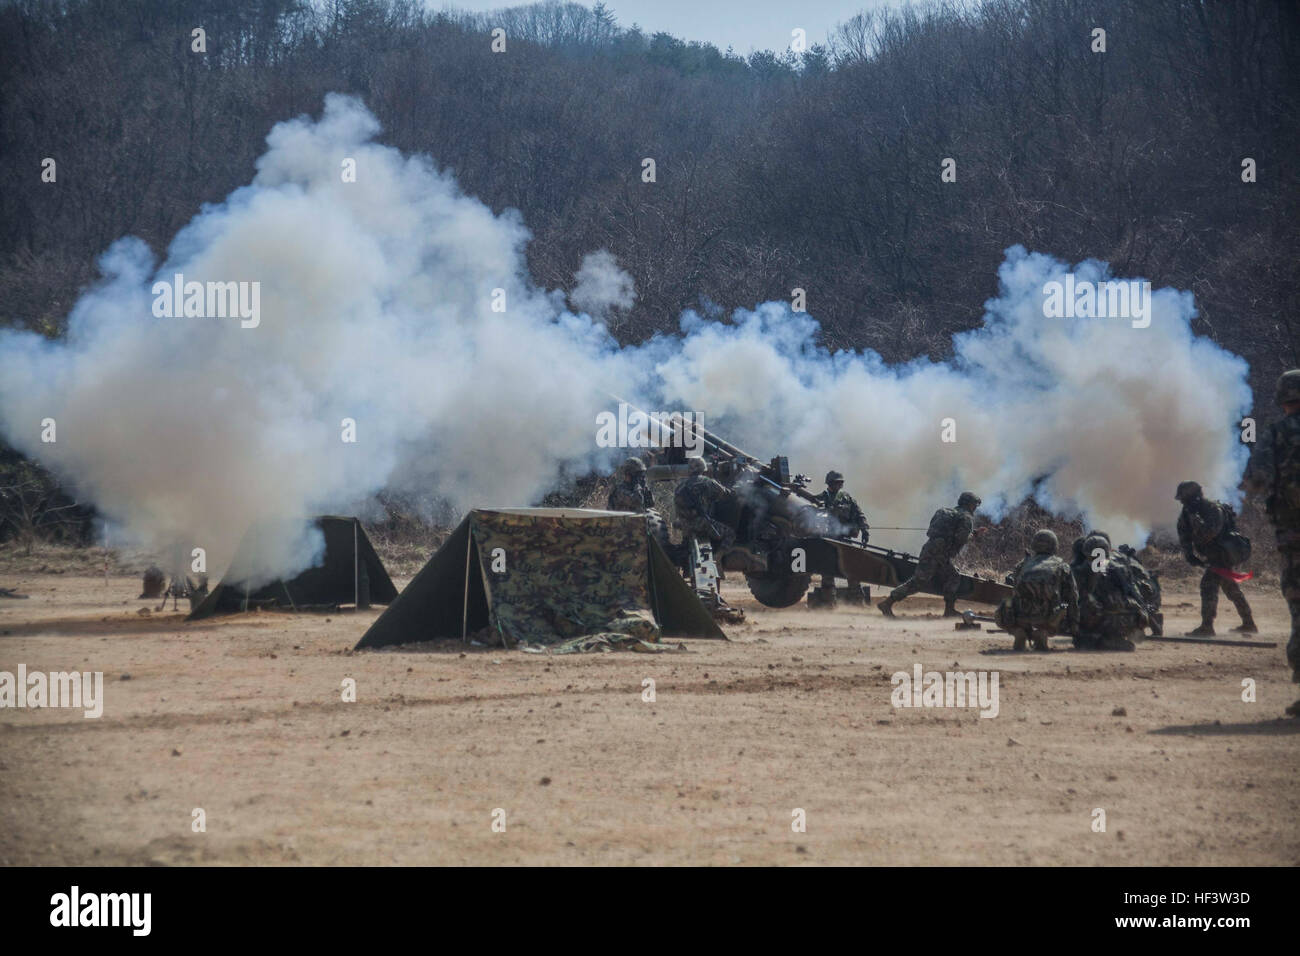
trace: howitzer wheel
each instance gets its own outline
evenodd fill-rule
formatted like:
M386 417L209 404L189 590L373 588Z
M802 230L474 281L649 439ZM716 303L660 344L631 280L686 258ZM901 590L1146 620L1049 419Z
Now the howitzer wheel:
M776 608L790 607L802 600L810 585L812 576L808 574L775 575L771 574L748 574L746 580L749 588L754 597L764 606Z

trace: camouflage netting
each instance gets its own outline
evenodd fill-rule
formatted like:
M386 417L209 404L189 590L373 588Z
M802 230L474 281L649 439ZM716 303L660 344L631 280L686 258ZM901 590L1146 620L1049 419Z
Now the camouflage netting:
M479 511L471 514L471 528L488 597L493 626L508 644L554 644L577 638L599 636L657 642L661 631L650 610L645 524L613 515L572 520L516 513Z
M550 647L555 653L608 649L657 650L662 634L726 639L710 615L658 545L648 534L644 516L580 509L505 509L472 511L356 646L361 649L473 634L484 628L505 646Z

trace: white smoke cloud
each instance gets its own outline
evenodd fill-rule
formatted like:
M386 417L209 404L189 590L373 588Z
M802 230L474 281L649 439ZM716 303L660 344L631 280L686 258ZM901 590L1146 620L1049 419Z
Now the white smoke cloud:
M889 367L874 353L827 353L816 345L817 323L775 302L737 313L729 325L684 315L681 334L620 350L598 318L634 300L630 281L606 252L586 257L571 302L594 318L565 311L561 295L534 287L523 260L529 234L516 213L495 216L428 161L373 143L379 125L356 100L330 95L321 120L296 119L275 126L252 183L201 213L177 236L160 266L142 242L127 238L110 247L100 262L105 279L76 303L65 340L51 343L29 333L0 332L0 427L7 440L69 481L133 538L160 552L204 546L218 574L246 528L263 518L355 510L382 488L435 492L459 509L532 503L565 471L611 466L624 453L595 447L596 416L617 392L654 409L698 410L759 456L786 453L795 468L815 474L837 467L876 524L920 522L965 485L980 491L993 509L1031 493L1059 512L1083 512L1121 540L1173 519L1173 483L1194 476L1213 494L1231 494L1242 464L1233 426L1249 403L1245 362L1190 334L1191 296L1168 289L1155 293L1151 327L1136 330L1123 320L1044 319L1041 286L1068 268L1049 257L1010 249L981 329L956 337L953 361ZM247 330L231 318L154 318L151 286L180 272L188 280L261 282L261 323ZM290 573L310 563L315 542L288 535L264 548L265 573ZM56 419L58 442L40 442L40 421ZM939 441L943 418L956 419L957 442ZM356 420L357 443L340 440L345 417ZM1103 266L1085 262L1075 274L1098 278ZM340 176L345 159L356 160L356 182Z
M495 216L424 159L369 142L379 126L356 100L331 95L319 123L300 118L274 127L252 184L202 212L177 236L160 268L139 240L120 240L102 258L105 282L82 297L70 317L66 342L50 343L27 334L0 337L0 419L8 439L73 483L129 534L162 552L204 546L218 571L247 527L262 516L306 515L350 508L384 486L437 490L458 507L528 503L546 489L561 464L584 467L598 459L591 442L601 386L623 380L608 334L589 320L560 314L527 277L521 251L529 236L517 214ZM247 330L230 318L153 318L151 283L178 273L197 281L260 281L261 323ZM311 561L301 541L283 541L266 565L290 570ZM57 443L41 444L38 423L47 416L57 420ZM341 441L344 418L357 421L357 443ZM356 160L356 182L343 182L343 160ZM505 312L491 309L497 289L504 291Z
M736 313L730 326L684 317L684 348L662 368L669 391L708 409L761 457L777 440L793 464L818 478L832 467L845 473L847 485L876 524L924 524L932 510L968 487L984 497L984 510L995 514L1029 496L1064 517L1082 515L1119 541L1143 542L1152 528L1171 524L1178 514L1173 489L1184 477L1201 481L1208 494L1238 500L1237 485L1246 456L1236 427L1251 402L1245 361L1190 333L1195 310L1191 294L1167 288L1153 292L1150 327L1136 329L1127 319L1047 319L1043 315L1044 285L1071 271L1063 262L1016 247L1009 249L999 272L999 295L986 303L983 327L954 338L954 359L940 364L922 360L891 369L874 352L829 354L815 345L816 322L776 302ZM1080 281L1104 281L1105 265L1091 260L1072 270ZM956 441L942 441L944 420L952 419Z
M629 310L635 303L636 297L633 278L619 267L614 256L606 250L600 250L585 256L576 275L577 284L568 297L570 303L577 309L604 320L612 309Z

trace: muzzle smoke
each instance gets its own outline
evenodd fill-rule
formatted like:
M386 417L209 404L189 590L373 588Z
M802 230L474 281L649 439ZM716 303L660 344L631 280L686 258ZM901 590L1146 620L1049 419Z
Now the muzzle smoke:
M132 539L162 555L204 546L217 574L247 527L265 518L359 511L381 489L435 493L456 509L533 503L564 474L611 467L626 454L595 443L596 417L617 393L648 407L693 410L757 455L787 454L796 468L814 474L838 468L874 523L913 523L969 485L994 511L1029 494L1060 513L1083 513L1121 539L1136 540L1173 517L1172 484L1193 476L1215 495L1232 495L1244 458L1234 427L1250 403L1245 362L1190 333L1191 295L1166 288L1152 294L1150 326L1139 329L1120 319L1045 318L1043 284L1071 270L1047 256L1010 249L982 328L956 337L953 361L889 367L874 353L829 353L816 345L817 322L777 302L738 312L726 324L686 313L680 335L620 349L601 319L635 301L630 278L600 249L585 260L571 296L535 287L522 254L530 235L515 212L495 216L429 161L375 143L378 124L358 101L330 95L320 121L299 118L275 126L252 183L199 214L173 241L162 264L139 239L121 239L101 257L102 279L72 309L66 339L53 343L31 333L0 332L0 426L7 440L77 489L118 527L114 541ZM154 287L179 275L199 283L258 283L258 324L231 317L156 317ZM262 536L265 577L309 566L321 544L310 534ZM1085 262L1075 278L1102 279L1104 266ZM46 418L57 422L57 441L40 440ZM945 418L954 420L956 441L941 441ZM343 181L346 160L355 160L355 181Z

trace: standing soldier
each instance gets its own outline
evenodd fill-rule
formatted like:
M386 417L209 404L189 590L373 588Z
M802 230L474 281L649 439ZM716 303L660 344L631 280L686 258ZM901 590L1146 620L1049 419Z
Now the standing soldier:
M1075 581L1070 565L1056 555L1059 540L1051 530L1043 529L1035 533L1032 544L1033 553L1026 556L1010 575L1008 581L1014 588L1012 596L1004 600L997 610L995 616L997 623L1014 637L1014 650L1023 651L1029 641L1037 651L1050 651L1048 640L1053 633L1073 633L1076 627L1079 608Z
M674 502L678 524L686 535L706 538L717 550L719 557L731 548L735 540L735 531L729 526L713 518L711 512L715 503L732 499L735 492L708 476L706 462L700 457L692 457L689 462L690 477L681 482L675 491Z
M646 468L643 461L636 457L628 457L622 465L608 498L608 510L647 513L654 505L652 495L646 484Z
M1201 485L1193 481L1183 481L1176 488L1176 498L1184 505L1176 526L1180 545L1189 564L1205 568L1200 584L1201 604L1201 625L1189 632L1188 636L1213 636L1220 587L1234 605L1241 618L1241 624L1232 630L1239 632L1258 633L1251 610L1233 570L1250 559L1250 541L1235 530L1235 514L1228 505L1203 497Z
M941 507L933 516L927 531L927 540L922 548L917 568L912 578L895 588L877 607L887 616L893 617L893 605L926 586L942 593L945 604L944 617L957 616L955 602L961 576L952 563L972 534L974 513L981 503L981 498L967 490L960 495L955 509Z
M863 544L869 540L869 527L861 508L851 494L843 490L844 482L843 475L836 471L829 471L826 476L826 490L816 497L818 504L838 522L838 527L832 527L830 537L848 540L857 540L859 536Z
M817 504L829 514L833 522L829 537L865 543L869 540L869 527L861 508L851 494L843 490L844 480L843 475L835 470L826 474L826 490L816 497ZM810 595L810 606L816 605L833 607L836 601L835 580L834 575L821 575L821 585L816 593L817 597ZM847 599L850 604L859 605L863 604L861 582L852 578L847 578Z
M1246 471L1244 482L1248 492L1265 497L1266 511L1275 529L1277 545L1281 560L1281 588L1288 605L1292 623L1286 658L1293 670L1292 681L1300 684L1300 368L1284 372L1278 381L1274 398L1286 416L1271 424L1257 443ZM1288 706L1286 714L1300 717L1300 700Z

